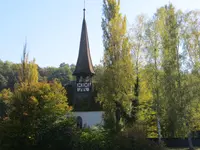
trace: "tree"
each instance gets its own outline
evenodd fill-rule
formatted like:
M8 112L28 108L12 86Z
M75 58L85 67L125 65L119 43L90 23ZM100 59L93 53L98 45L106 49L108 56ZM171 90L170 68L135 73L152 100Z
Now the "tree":
M61 85L58 81L54 80L50 83L42 82L38 82L38 71L36 63L35 65L35 60L31 62L28 61L28 56L26 53L26 46L25 44L23 57L22 62L19 67L19 74L20 84L16 85L13 92L11 92L8 90L3 90L0 94L0 103L3 103L4 111L2 114L2 116L7 119L3 119L0 123L0 147L10 146L15 149L19 148L29 148L29 146L34 146L37 142L41 140L43 135L50 130L59 124L66 120L66 113L70 111L71 107L68 105L65 88Z
M21 62L21 64L19 70L19 82L25 84L29 84L38 82L38 72L37 68L38 69L36 64L35 63L35 58L33 61L29 62L28 59L28 55L26 51L27 47L27 43L25 43L23 51L23 56Z
M72 80L72 73L68 64L61 64L59 68L55 68L55 70L53 70L51 74L48 75L48 81L53 81L51 80L57 79L61 82L63 86L65 86L70 82L68 81ZM49 67L48 69L50 69Z
M1 90L7 86L7 82L8 82L2 74L0 74L0 84Z
M134 78L133 73L133 66L130 51L131 49L128 37L127 38L126 23L126 17L124 17L119 13L120 5L119 1L113 0L104 0L103 5L103 14L102 25L103 33L104 55L103 64L105 69L104 74L101 80L102 81L100 87L98 91L98 100L102 103L103 107L108 115L109 116L113 116L116 112L115 123L117 129L118 127L120 115L123 120L129 121L132 119L129 114L132 107L132 101L134 96L133 93Z
M200 11L190 11L184 14L184 22L182 26L182 32L183 44L183 48L185 53L183 53L189 57L189 66L184 66L188 69L192 68L193 71L199 73L200 65L199 61L200 59L200 46L199 42L200 38L200 28L199 24L200 18L199 20L200 12Z
M0 91L4 89L5 88L10 88L12 90L14 89L14 85L17 81L17 68L16 66L18 65L11 63L13 62L5 61L6 62L0 61Z
M136 118L138 110L140 93L140 72L142 65L144 61L144 57L145 43L144 38L146 22L146 17L143 15L138 15L136 19L136 23L132 26L130 34L131 39L132 51L133 61L135 69L136 77L135 76L134 94L134 105L133 105L135 109L132 109L135 111L132 111L132 116L135 116L134 120L136 121Z
M95 85L96 83L98 88L98 84L101 83L102 81L101 80L104 74L104 69L105 69L103 65L95 65L94 67L95 73L95 77L94 75L93 80L93 81Z
M184 14L182 28L182 32L183 50L183 54L185 55L183 63L184 67L184 70L187 70L186 75L184 78L184 94L183 96L185 104L185 110L184 108L185 114L185 118L187 126L188 140L190 148L191 149L195 149L193 148L192 139L192 132L198 131L200 128L199 118L200 116L198 115L200 111L199 102L199 96L200 96L197 91L199 91L200 87L199 85L200 79L199 81L200 73L199 75L200 65L199 61L200 59L200 44L199 46L200 32L199 20L200 12L198 11L191 11ZM190 74L188 73L191 72Z
M163 7L158 10L157 15L159 22L159 31L161 39L162 49L162 61L163 75L162 79L163 89L163 94L165 102L164 106L166 111L167 115L165 119L167 119L166 124L167 122L166 127L167 131L169 131L169 137L173 137L178 134L178 128L179 130L178 124L180 123L179 120L179 113L180 112L176 111L181 109L177 107L181 102L181 98L180 94L176 89L181 87L177 87L178 81L180 77L179 76L179 62L178 58L179 58L178 50L179 44L178 27L177 18L175 10L171 3L167 6Z
M65 114L72 109L68 106L66 95L66 91L59 82L54 81L53 83L32 83L29 85L24 84L17 87L14 91L10 97L6 96L4 91L2 94L1 99L3 102L7 101L6 105L10 107L7 110L8 114L7 115L9 119L4 121L0 123L0 127L2 125L5 127L0 130L0 134L1 136L0 141L3 143L9 142L11 138L17 138L12 140L11 141L10 146L15 146L14 141L20 145L18 146L26 147L35 145L49 129L61 121L65 120ZM10 131L10 132L4 130L4 128ZM12 125L14 126L9 126ZM12 134L13 131L13 136Z
M160 86L161 88L160 81L160 73L161 75L159 68L161 68L161 55L160 57L161 49L161 41L159 32L158 27L158 21L155 16L147 22L145 32L145 37L144 39L146 43L146 54L145 54L147 65L145 66L145 70L144 79L148 73L148 77L147 82L149 86L145 89L148 90L148 89L151 91L152 95L152 105L148 106L151 108L153 108L152 114L154 111L155 115L156 116L152 116L153 118L152 118L154 122L154 125L157 126L157 133L159 140L160 143L161 141L161 136L162 138L161 131L161 123L160 125L161 119L161 99ZM153 119L155 117L157 119ZM155 123L156 121L156 125Z
M9 102L11 95L12 97L12 91L11 93L10 89L5 89L1 91L0 94L0 121L3 120L8 116L9 112L10 105L9 105L10 103Z
M71 72L73 73L75 69L75 65L73 64L71 64L70 67Z

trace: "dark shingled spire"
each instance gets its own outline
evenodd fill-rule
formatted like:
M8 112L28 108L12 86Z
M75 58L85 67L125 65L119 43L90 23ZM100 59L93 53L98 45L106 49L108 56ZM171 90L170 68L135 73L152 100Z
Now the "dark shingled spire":
M84 14L82 26L81 38L80 40L79 53L77 62L75 70L73 73L73 75L78 76L86 76L91 75L91 76L95 74L93 67L90 53L89 42L87 30L87 27L85 17L85 8L82 10L84 10Z

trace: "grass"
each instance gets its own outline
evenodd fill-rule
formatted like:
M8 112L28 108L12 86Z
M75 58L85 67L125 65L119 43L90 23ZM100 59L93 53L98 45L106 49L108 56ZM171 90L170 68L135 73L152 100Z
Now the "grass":
M169 148L166 150L189 150L189 148ZM195 148L195 150L200 150L200 148Z

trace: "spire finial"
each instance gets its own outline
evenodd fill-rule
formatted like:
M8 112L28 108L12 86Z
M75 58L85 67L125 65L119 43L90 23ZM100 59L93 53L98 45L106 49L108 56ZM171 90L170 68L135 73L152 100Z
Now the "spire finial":
M83 8L84 17L85 19L85 10L86 12L85 5L85 0L84 1L84 10Z

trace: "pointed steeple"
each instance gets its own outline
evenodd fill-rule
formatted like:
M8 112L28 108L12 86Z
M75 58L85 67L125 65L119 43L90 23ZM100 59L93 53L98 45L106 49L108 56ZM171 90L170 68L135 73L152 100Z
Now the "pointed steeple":
M77 62L75 70L73 73L73 75L78 76L91 76L95 74L93 67L90 53L89 42L87 30L87 27L85 17L85 7L83 10L83 18L82 27L80 43L79 49L79 53Z

